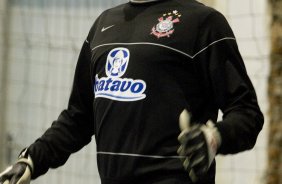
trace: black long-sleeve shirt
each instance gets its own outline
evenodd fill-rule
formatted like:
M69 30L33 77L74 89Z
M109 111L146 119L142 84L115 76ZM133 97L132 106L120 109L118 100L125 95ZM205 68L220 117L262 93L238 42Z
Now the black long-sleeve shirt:
M247 73L232 31L226 20L220 13L193 0L165 0L165 1L142 4L127 3L108 10L102 13L95 22L81 50L76 70L73 87L68 107L42 136L28 148L35 166L32 178L36 178L47 171L50 167L54 168L64 164L71 153L76 152L91 141L91 136L96 136L98 168L103 184L115 184L150 183L159 182L163 184L190 183L189 179L176 152L179 145L177 138L180 132L178 120L180 114L185 107L192 113L192 123L205 123L210 119L216 122L219 108L223 113L223 120L216 124L222 138L222 144L218 151L219 154L229 154L251 149L254 145L263 124L263 116L259 108L255 92ZM215 173L215 164L213 164L206 177L200 179L199 183L214 183Z

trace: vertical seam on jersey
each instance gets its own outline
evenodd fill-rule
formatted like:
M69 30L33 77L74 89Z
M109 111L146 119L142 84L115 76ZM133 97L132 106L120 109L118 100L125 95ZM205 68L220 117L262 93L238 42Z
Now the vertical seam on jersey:
M213 45L219 42L226 40L236 40L236 38L232 37L226 37L215 41L211 43L210 44L199 51L194 55L193 54L192 59L196 58L195 57L203 52Z
M97 153L97 154L104 155L122 156L135 157L153 158L160 159L167 159L171 158L172 159L176 159L185 158L185 156L168 156L152 155L137 154L129 153L122 153L110 152L106 152L100 151L98 152Z

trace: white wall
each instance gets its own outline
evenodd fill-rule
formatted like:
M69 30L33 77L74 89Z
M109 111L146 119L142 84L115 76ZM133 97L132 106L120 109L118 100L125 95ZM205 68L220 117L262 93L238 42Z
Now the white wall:
M10 23L9 28L10 32L9 43L9 67L7 73L7 84L8 92L6 98L7 102L6 111L6 122L7 130L6 135L12 136L13 142L11 152L8 153L11 158L15 159L21 150L30 144L45 131L58 116L62 109L66 107L70 92L76 63L80 49L94 21L101 11L118 3L111 1L97 1L81 0L77 1L65 0L9 0L11 15L9 18ZM56 183L100 183L96 163L96 154L95 143L94 142L76 154L72 155L67 164L55 171L52 171L32 182L41 184Z
M247 70L256 90L260 106L265 116L266 121L262 131L259 136L255 147L253 150L230 156L222 156L218 157L217 176L217 183L220 184L259 184L264 183L267 159L268 121L268 106L267 85L269 73L269 66L270 40L269 31L270 25L267 2L266 0L217 0L216 8L225 14L237 38L238 45L245 62Z
M4 124L5 118L4 116L5 112L5 85L5 69L7 65L7 61L5 60L6 56L5 54L6 48L5 50L6 45L6 41L5 36L7 36L5 27L6 17L7 12L6 9L6 0L2 0L1 2L0 0L0 37L2 37L2 39L0 39L0 147L3 148L5 147L5 122ZM4 166L6 164L2 161L4 160L5 149L0 149L0 168L1 170Z

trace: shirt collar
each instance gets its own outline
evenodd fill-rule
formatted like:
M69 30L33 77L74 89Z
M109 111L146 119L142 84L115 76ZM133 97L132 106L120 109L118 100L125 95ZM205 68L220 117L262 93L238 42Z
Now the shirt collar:
M140 4L144 3L147 3L152 2L159 1L161 0L128 0L132 3Z

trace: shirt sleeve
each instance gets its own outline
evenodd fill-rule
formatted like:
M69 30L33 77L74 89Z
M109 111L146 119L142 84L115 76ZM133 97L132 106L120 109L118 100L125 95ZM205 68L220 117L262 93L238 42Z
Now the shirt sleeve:
M255 90L248 75L242 58L239 52L237 44L233 33L228 23L222 14L215 11L208 16L202 25L201 33L199 35L199 44L201 48L195 56L197 64L201 65L201 71L206 88L211 98L217 106L223 113L223 119L221 122L217 122L216 125L222 137L222 142L218 152L222 154L231 154L250 149L255 145L257 137L263 126L264 119L259 107Z
M27 149L34 163L34 172L32 175L33 179L47 172L49 168L55 168L64 164L67 160L71 153L73 153L79 150L91 141L91 138L94 133L93 106L92 106L94 95L92 87L90 67L91 59L91 52L88 40L86 40L83 45L79 56L76 68L73 85L67 109L63 110L56 121L53 122L51 127Z

